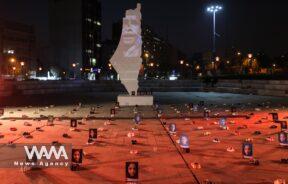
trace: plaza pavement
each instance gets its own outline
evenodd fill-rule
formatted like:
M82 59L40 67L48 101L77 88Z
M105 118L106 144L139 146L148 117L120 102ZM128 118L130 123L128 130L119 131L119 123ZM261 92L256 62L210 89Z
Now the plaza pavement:
M127 135L133 126L134 107L117 109L115 119L107 125L107 121L110 116L110 108L114 106L113 102L104 100L97 103L83 103L82 107L73 112L73 109L77 108L77 103L65 105L45 106L22 106L5 108L5 113L1 120L0 132L3 136L0 140L0 144L6 144L10 141L17 143L50 143L57 140L61 143L71 143L74 148L82 148L85 153L81 171L72 172L67 168L48 168L28 171L24 173L18 168L0 168L1 183L13 183L17 184L36 183L65 183L125 183L125 161L139 161L139 175L140 183L203 183L207 180L219 183L272 183L276 179L280 178L288 180L288 166L280 163L280 158L288 158L288 150L280 147L277 140L277 134L280 130L279 124L273 123L269 113L278 111L280 120L285 120L288 115L286 104L287 100L269 97L262 97L246 95L240 95L209 93L172 93L156 94L156 98L166 117L171 117L165 121L166 125L161 124L152 107L140 107L136 110L144 117L138 129L135 133L136 145L131 145L131 139ZM251 165L247 159L243 159L241 153L241 143L248 138L253 139L255 158L260 160L260 166ZM208 119L200 118L203 114L203 109L199 107L198 112L192 111L184 104L190 102L197 103L202 99L211 111L210 115L214 117ZM177 142L181 133L186 133L190 139L190 153L184 153L180 148ZM88 128L98 128L98 137L95 145L87 145L88 133ZM84 124L78 126L79 131L71 131L69 118L76 117ZM229 130L221 130L217 124L221 116L227 116ZM167 135L167 129L170 123L175 123L177 127L177 135ZM40 118L40 115L58 117L54 122L54 126L47 126L47 118ZM96 107L96 113L92 118L88 118L90 107ZM233 116L230 111L230 104L237 106L237 114ZM22 136L23 131L31 132L32 138L27 139ZM201 165L201 169L193 169L191 164L196 162ZM227 147L233 147L236 152L227 152ZM218 138L220 143L211 142L214 138ZM23 122L29 122L33 126L25 126ZM10 131L10 127L16 127L18 131ZM261 132L260 136L253 134L256 130ZM274 141L267 141L266 137L273 137ZM64 133L68 134L70 138L63 138ZM271 129L270 125L277 125L276 129ZM42 131L35 131L36 127L41 127ZM131 150L137 150L137 154L131 154ZM210 132L210 135L205 136L204 132ZM243 129L243 124L248 127ZM239 133L235 136L235 130ZM249 119L245 118L249 114Z

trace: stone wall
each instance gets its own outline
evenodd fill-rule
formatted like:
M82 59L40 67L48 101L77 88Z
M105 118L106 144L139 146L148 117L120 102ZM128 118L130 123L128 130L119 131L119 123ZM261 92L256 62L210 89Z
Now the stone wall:
M219 80L215 87L211 87L203 85L200 80L179 80L175 81L163 80L146 80L139 82L140 86L140 91L167 92L181 92L204 91L225 92L229 93L252 94L271 96L277 96L288 97L288 80ZM125 92L124 86L118 81L25 81L21 82L9 81L0 81L0 96L10 96L14 94L30 95L35 94L46 94L90 92Z
M0 96L9 96L13 94L31 95L38 94L51 94L64 93L99 92L124 92L126 91L123 85L118 81L88 81L77 81L30 81L14 82L10 81L4 82L5 84L0 87ZM159 81L153 80L148 80L144 81L139 81L140 91L168 92L179 91L199 91L201 85L201 81L191 80L172 81L164 80Z
M210 89L217 92L227 92L234 93L249 94L253 94L269 96L279 96L288 97L288 81L286 80L219 80L217 84L216 83L216 88Z

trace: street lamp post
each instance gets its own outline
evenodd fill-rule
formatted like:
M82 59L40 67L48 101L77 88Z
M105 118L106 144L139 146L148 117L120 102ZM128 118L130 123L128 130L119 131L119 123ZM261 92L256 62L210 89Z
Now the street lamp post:
M217 52L216 51L216 37L218 34L216 32L216 13L221 10L222 10L222 6L214 5L215 6L211 6L207 8L207 10L209 13L213 13L213 53Z

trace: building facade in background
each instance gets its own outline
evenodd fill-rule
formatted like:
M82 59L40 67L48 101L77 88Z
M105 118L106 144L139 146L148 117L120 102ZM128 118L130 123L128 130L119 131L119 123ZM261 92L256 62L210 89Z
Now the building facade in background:
M28 75L28 71L35 69L36 55L35 50L36 40L35 35L35 31L33 26L11 21L0 19L0 75L15 75L17 74Z
M163 38L156 33L150 26L143 24L142 27L142 38L143 42L142 47L142 52L143 66L139 74L146 77L144 78L159 78L166 75L170 72L179 68L178 64L181 59L186 58L185 54L181 53L177 48L168 42L168 40ZM106 70L111 70L109 63L109 59L113 54L119 42L121 36L122 26L122 22L115 22L112 26L112 40L106 40L103 44L103 55L104 53L103 61L105 64L103 65Z
M101 4L96 0L49 0L49 19L51 50L53 56L51 66L57 66L63 75L71 77L78 77L82 74L86 74L92 71L98 72L97 68L101 65L101 26Z

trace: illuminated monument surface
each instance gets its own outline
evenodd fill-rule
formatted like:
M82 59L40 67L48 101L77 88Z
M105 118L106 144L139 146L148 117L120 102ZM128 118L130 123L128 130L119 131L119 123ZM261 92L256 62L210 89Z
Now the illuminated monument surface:
M121 82L129 93L129 95L118 95L118 101L121 106L144 105L153 105L153 96L137 96L137 92L139 87L138 84L138 79L139 71L141 67L142 63L142 57L141 59L142 51L141 23L141 4L137 4L137 8L134 10L127 10L124 18L123 19L123 23L122 32L119 44L114 54L110 60L110 62L116 71L119 75Z

